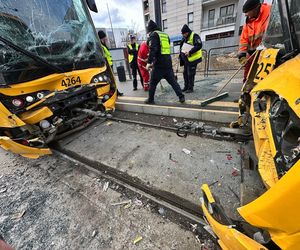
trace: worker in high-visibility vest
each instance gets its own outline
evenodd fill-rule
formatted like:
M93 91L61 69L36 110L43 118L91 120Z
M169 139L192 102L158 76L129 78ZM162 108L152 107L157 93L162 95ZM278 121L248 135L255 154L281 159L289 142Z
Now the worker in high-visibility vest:
M148 99L144 102L147 104L154 104L154 98L157 85L161 80L161 79L165 79L172 87L179 99L181 103L185 102L185 97L182 92L180 87L175 78L172 66L171 52L170 41L169 36L164 32L162 32L154 21L150 20L147 26L147 32L149 36L148 42L149 46L149 55L148 62L146 66L148 70L152 67L150 82L149 94Z
M111 54L108 49L107 44L107 37L105 32L101 30L98 31L98 36L100 40L102 49L103 49L104 55L107 61L107 62L112 69L113 69L113 60ZM118 89L117 91L117 95L119 96L123 96L125 94L121 93Z
M264 3L262 4L260 0L247 0L243 6L243 11L246 16L246 23L244 24L240 39L238 57L240 64L245 65L244 74L244 78L243 82L246 82L248 75L250 69L254 58L254 56L251 57L256 50L259 45L261 44L263 36L266 31L269 22L271 7L271 5Z
M141 83L144 88L143 79L141 73L138 67L137 57L138 57L139 44L136 41L136 37L133 35L131 35L130 38L130 42L127 46L128 56L128 61L130 65L131 71L132 69L133 85L133 90L136 91L137 89L137 73L139 74Z
M194 84L197 67L197 64L201 62L202 60L202 42L200 36L192 31L186 24L182 27L182 30L181 30L183 38L180 44L180 66L184 66L184 70L183 74L184 78L184 88L181 90L186 93L192 93L194 90ZM185 46L190 48L190 50L181 51L185 44L192 45L190 46Z

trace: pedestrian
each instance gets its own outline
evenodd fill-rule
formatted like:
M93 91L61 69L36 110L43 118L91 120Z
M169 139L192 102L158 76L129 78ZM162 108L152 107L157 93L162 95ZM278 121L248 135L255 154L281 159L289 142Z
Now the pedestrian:
M105 58L106 58L108 64L111 68L112 70L113 68L113 62L111 54L108 49L107 44L107 37L104 31L100 30L98 32L98 36L101 42L101 46L103 50ZM117 95L119 96L123 96L124 94L120 92L119 91L117 88Z
M146 91L150 90L149 89L150 74L146 67L148 61L149 53L149 48L147 42L145 42L145 41L141 43L138 53L138 66L142 76L144 84L144 90Z
M148 69L153 68L151 72L149 94L148 99L144 102L147 104L154 104L154 98L157 85L161 80L161 79L165 79L172 87L179 99L181 103L185 102L185 97L182 92L180 87L175 78L172 66L172 61L170 53L170 40L168 35L160 30L155 22L150 19L147 26L147 33L149 36L148 42L149 46L149 55L148 62L146 68Z
M246 16L246 23L244 24L240 39L238 56L239 62L243 65L245 65L243 82L245 83L254 58L250 56L256 51L257 47L261 44L263 36L267 28L269 20L271 7L269 4L265 3L261 4L260 0L247 0L243 6L243 12Z
M143 79L141 75L141 73L139 69L137 59L138 55L139 45L136 41L136 37L133 35L131 35L130 38L130 42L127 46L128 56L128 62L130 63L130 67L132 72L133 80L133 90L136 91L137 89L137 73L139 74L142 86L143 86Z
M182 27L181 31L183 38L181 41L180 46L180 65L185 67L184 68L183 76L184 78L184 88L181 90L186 93L192 93L194 90L194 84L197 66L197 64L201 62L202 60L202 42L200 36L192 31L186 24ZM183 48L185 44L189 45L190 50L186 51L182 51Z

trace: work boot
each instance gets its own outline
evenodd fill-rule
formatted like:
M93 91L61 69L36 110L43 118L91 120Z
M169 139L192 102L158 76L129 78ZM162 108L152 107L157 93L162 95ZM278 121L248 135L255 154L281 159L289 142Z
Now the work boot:
M133 91L137 91L137 88L133 88Z
M185 86L182 90L182 92L184 92L188 90L189 89Z
M180 103L184 103L185 101L185 96L184 95L180 97L179 100Z
M144 103L147 104L155 104L154 100L152 100L146 99Z
M117 96L123 96L125 94L121 92L120 93L118 89L117 91Z
M184 92L187 93L193 93L194 92L193 89L188 89Z

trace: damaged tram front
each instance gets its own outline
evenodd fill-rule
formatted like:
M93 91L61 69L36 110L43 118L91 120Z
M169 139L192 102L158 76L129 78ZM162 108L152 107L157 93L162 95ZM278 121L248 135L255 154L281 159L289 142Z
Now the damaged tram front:
M106 62L88 9L97 12L97 8L93 0L29 0L25 1L15 0L1 1L0 6L0 145L5 149L27 157L34 158L47 154L51 154L48 143L87 126L100 115L104 114L114 109L117 94L116 84L111 69Z

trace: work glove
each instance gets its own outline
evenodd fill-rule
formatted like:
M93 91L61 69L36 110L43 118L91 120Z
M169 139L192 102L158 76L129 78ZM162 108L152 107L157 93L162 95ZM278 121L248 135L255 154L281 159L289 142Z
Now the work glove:
M153 64L151 64L147 63L146 68L148 71L153 67Z
M245 65L247 62L246 53L242 52L241 54L240 52L238 56L239 62L241 65Z

